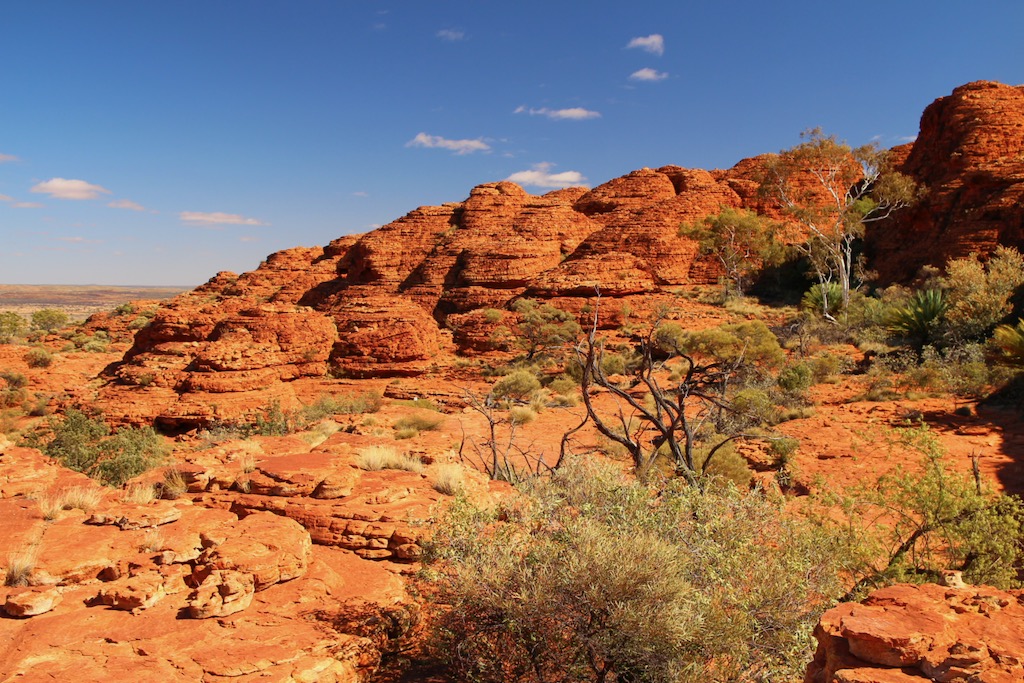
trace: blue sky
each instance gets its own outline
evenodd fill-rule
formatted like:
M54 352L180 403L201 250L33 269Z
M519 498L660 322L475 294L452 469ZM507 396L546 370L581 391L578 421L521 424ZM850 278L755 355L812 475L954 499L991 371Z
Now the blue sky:
M197 285L220 270L249 271L273 250L317 245L394 220L417 206L462 200L476 184L511 178L538 194L564 184L596 185L644 166L730 167L742 158L792 146L802 130L816 125L857 145L874 139L888 147L916 136L921 110L932 101L971 79L1024 83L1024 4L1018 0L935 3L912 0L729 2L410 0L151 0L2 0L0 12L0 283Z

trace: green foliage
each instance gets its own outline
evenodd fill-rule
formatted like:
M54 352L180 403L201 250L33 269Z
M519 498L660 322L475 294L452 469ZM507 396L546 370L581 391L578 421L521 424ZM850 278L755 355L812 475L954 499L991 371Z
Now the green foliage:
M804 131L802 143L781 153L767 164L761 187L762 196L775 201L788 216L799 224L807 236L807 241L797 247L810 263L818 283L835 282L839 288L840 309L845 310L849 303L851 290L855 289L855 245L863 234L867 223L882 219L894 211L915 201L918 193L913 180L893 169L891 156L872 143L855 149L818 129ZM826 319L833 314L824 306L821 311Z
M490 324L496 324L502 320L504 314L500 310L492 308L487 308L483 310L482 315L485 321Z
M298 423L304 427L332 416L340 414L359 414L374 413L379 410L383 402L382 396L378 393L369 391L356 394L323 395L313 403L305 406L299 410Z
M876 486L860 491L859 504L850 508L852 524L862 524L865 519L885 519L880 530L885 560L875 566L862 585L895 581L937 581L943 569L962 570L968 583L992 585L1003 588L1019 586L1018 569L1024 559L1024 507L1018 498L995 493L980 480L951 471L939 442L926 425L897 431L894 444L917 453L923 458L921 469L916 472L902 466L880 479Z
M100 417L91 417L79 410L71 409L66 412L63 418L53 418L49 420L50 437L36 437L41 442L41 449L49 456L58 460L64 466L97 479L106 485L117 486L159 464L165 457L166 451L160 438L151 428L125 428L112 435L106 423Z
M897 308L891 311L888 321L888 328L897 334L914 341L918 347L936 339L944 315L948 307L948 303L944 291L937 289L924 289L914 293L905 306Z
M116 306L113 312L115 316L126 316L131 315L135 313L137 309L135 305L130 302L129 302Z
M826 282L812 285L801 299L801 306L804 310L828 317L834 317L843 309L842 288L837 282Z
M798 363L786 367L780 372L777 381L778 386L786 393L795 396L803 396L814 383L815 379L815 372L811 363Z
M728 363L740 362L771 368L777 367L785 361L785 355L774 333L760 320L755 320L723 325L717 328L685 333L679 345L684 351ZM669 325L660 326L656 335L665 327L670 327L665 334L675 334Z
M264 412L255 416L254 429L255 433L262 436L279 436L286 435L294 431L294 420L291 414L283 410L278 399L273 399L268 405Z
M540 382L534 374L524 369L514 371L496 381L491 390L492 396L500 399L504 398L520 400L525 400L529 395L541 388Z
M521 299L514 302L510 308L519 316L515 344L526 352L528 361L538 354L549 353L575 340L582 332L573 315L549 304L543 304L531 299Z
M53 357L51 353L44 348L40 347L35 347L26 352L23 358L27 365L32 368L45 368L50 366L53 361Z
M995 357L998 362L1014 367L1024 367L1024 319L1019 319L1015 326L1003 325L998 326L994 331L991 344L995 351Z
M738 421L738 427L742 429L748 426L768 426L776 424L779 420L779 411L773 400L765 391L755 388L745 388L735 393L732 399L733 419Z
M976 253L967 258L951 260L946 264L946 276L940 279L939 283L946 291L949 305L945 315L946 332L954 341L980 339L1011 311L1010 299L1024 282L1024 257L1016 249L999 246L986 264L981 263Z
M725 297L742 296L747 283L763 266L780 263L784 252L782 246L774 237L780 226L754 213L725 206L718 214L706 217L701 223L680 225L679 234L698 241L702 253L712 255L719 261L725 273Z
M64 312L57 309L41 309L31 313L31 318L30 325L33 330L37 330L48 333L51 333L64 327L69 323L69 316Z
M427 554L427 576L439 607L433 626L433 645L459 678L478 681L587 681L710 682L796 679L805 663L814 624L830 596L841 592L842 545L828 528L808 523L786 512L781 502L763 494L746 495L725 482L702 490L673 481L656 489L623 479L617 471L590 463L571 463L546 480L533 480L505 509L485 510L459 497L436 526Z
M443 423L445 418L441 415L425 412L419 412L400 418L394 422L393 426L396 431L396 438L402 439L414 437L422 431L432 431L438 429Z
M25 319L19 314L12 311L4 311L0 313L0 343L9 343L23 333L25 328Z

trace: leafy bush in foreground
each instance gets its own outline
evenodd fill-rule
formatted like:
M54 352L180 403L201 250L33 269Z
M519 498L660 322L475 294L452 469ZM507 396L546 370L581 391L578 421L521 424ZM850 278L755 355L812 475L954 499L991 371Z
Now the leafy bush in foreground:
M782 680L796 675L806 658L812 628L828 597L840 593L842 542L823 528L784 513L781 502L764 494L747 495L725 482L710 483L704 491L676 480L657 490L624 479L616 470L573 462L545 481L524 484L522 498L501 510L484 510L458 498L436 529L428 554L427 577L433 581L439 603L448 607L435 620L435 647L459 676L478 681L588 681L611 680L660 681L732 681L756 671L758 680Z

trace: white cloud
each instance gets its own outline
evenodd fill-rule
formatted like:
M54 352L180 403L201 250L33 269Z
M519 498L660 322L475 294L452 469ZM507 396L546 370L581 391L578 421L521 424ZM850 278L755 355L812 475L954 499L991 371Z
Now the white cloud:
M553 110L546 108L528 108L524 106L520 106L513 113L524 113L534 116L540 115L557 120L582 120L598 118L602 115L598 112L579 107Z
M110 194L110 191L98 185L92 184L82 180L58 178L54 178L37 184L31 188L31 192L49 195L54 198L69 200L90 200L99 198L101 194Z
M135 211L145 211L144 207L133 201L126 199L118 199L120 200L115 200L108 203L108 207L112 208L132 210Z
M434 136L421 132L415 136L412 140L406 143L406 147L440 148L450 150L459 155L463 155L479 151L490 151L490 146L481 139L466 139L458 140L448 139L438 136Z
M660 56L664 54L664 39L662 35L658 34L654 34L644 37L635 37L628 43L627 48L638 48L650 53L655 54Z
M453 29L442 29L437 32L436 36L441 39L446 41L455 42L463 40L466 34L462 31Z
M35 202L15 202L11 204L15 208L42 208L43 206L42 204Z
M257 242L261 238L254 236L239 236L239 241L244 243Z
M628 77L632 80L650 82L660 81L668 77L668 73L656 71L655 69L647 67L634 72Z
M554 165L548 162L543 162L533 166L531 170L517 172L510 175L507 180L526 186L546 188L562 188L574 186L586 185L587 178L577 171L568 171L557 173L550 172Z
M237 214L230 214L222 212L202 212L184 211L179 214L180 221L201 226L232 225L240 225L261 226L267 224L257 219L244 217Z
M356 191L352 193L352 196L357 197L364 198L369 196L369 193L365 191Z
M6 195L0 194L0 201L7 202L12 202L15 200L11 197Z
M0 163L14 162L20 160L17 156L6 154L0 153Z

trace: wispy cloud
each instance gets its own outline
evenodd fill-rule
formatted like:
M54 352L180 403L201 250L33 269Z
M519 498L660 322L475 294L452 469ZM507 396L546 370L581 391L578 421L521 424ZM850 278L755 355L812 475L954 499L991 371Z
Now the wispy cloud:
M436 32L437 37L443 40L451 42L457 42L463 40L466 34L462 31L454 29L442 29Z
M27 202L19 201L14 198L7 195L0 194L0 202L8 203L12 208L42 208L43 205L35 202Z
M260 237L246 235L239 237L239 241L245 243L257 242L260 241Z
M481 139L459 139L461 140L448 139L438 136L434 136L421 132L415 136L412 140L406 143L406 147L438 148L452 151L458 155L463 155L481 151L490 151L490 146Z
M111 208L123 209L137 211L145 211L146 208L131 200L125 199L120 199L109 202L107 206Z
M356 192L352 192L352 196L357 197L364 198L369 196L369 193L365 191L354 191Z
M268 224L255 218L250 218L235 214L230 214L222 212L202 212L184 211L179 214L180 221L194 225L208 227L222 225L238 225L261 226Z
M638 81L651 82L660 81L668 77L669 74L665 72L660 72L652 68L647 67L638 70L634 72L629 76L630 80Z
M80 236L70 236L66 237L59 237L53 238L59 241L76 244L97 244L101 242L100 240L90 239Z
M542 162L533 166L531 170L521 171L511 174L507 180L526 186L545 188L562 188L574 186L586 185L587 178L577 171L566 171L558 173L551 173L554 164L547 162Z
M32 187L30 191L34 193L47 194L54 198L68 200L87 200L98 199L103 194L110 194L109 190L101 186L76 179L53 178L39 183Z
M5 163L18 161L20 159L16 156L2 153L0 153L0 163Z
M529 108L524 106L520 106L513 111L517 114L524 113L534 116L544 116L556 120L584 120L602 117L599 112L579 107L553 110L548 108Z
M652 34L645 37L635 37L631 39L626 48L638 48L650 53L655 54L660 56L664 54L664 39L662 35L658 34Z

